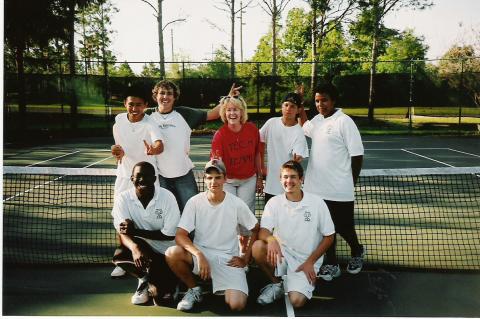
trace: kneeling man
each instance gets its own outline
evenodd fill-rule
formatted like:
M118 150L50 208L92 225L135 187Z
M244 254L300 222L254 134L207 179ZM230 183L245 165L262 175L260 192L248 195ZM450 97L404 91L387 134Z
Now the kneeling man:
M171 192L157 185L154 166L148 162L139 162L133 168L131 179L133 187L119 194L115 201L112 213L114 218L114 225L121 238L122 245L117 249L113 258L113 263L139 279L137 290L130 300L134 304L142 304L148 302L152 296L156 304L171 300L178 280L166 263L164 254L167 248L176 245L173 241L180 215L179 209L174 196Z
M177 306L177 310L188 311L198 302L202 301L202 289L197 284L194 274L198 275L203 281L211 278L213 293L225 295L225 301L231 310L243 310L247 302L248 288L244 267L250 263L252 243L256 240L259 226L256 218L245 203L237 197L223 190L223 186L226 181L226 172L224 164L220 160L214 159L206 164L204 179L207 191L196 195L187 202L180 220L175 238L177 246L169 248L166 254L168 264L175 274L184 282L188 289L184 297ZM240 258L237 230L239 224L252 232L245 255ZM195 230L193 243L188 235Z
M261 220L261 227L259 233L259 239L253 244L253 256L257 264L265 273L272 283L263 288L257 300L259 304L270 304L284 295L284 287L280 278L284 276L288 294L291 303L295 308L302 307L311 296L315 287L316 275L322 264L324 254L333 241L335 230L328 208L321 198L313 194L302 191L303 169L301 165L295 161L291 160L283 164L281 168L280 178L284 193L273 197L266 205Z

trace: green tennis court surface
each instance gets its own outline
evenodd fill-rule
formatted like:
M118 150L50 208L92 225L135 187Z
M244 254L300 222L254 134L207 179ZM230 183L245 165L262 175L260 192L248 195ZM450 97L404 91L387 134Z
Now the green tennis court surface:
M345 274L331 283L319 282L313 299L305 308L294 312L298 316L435 316L480 317L480 178L477 170L465 170L460 167L480 166L480 138L382 136L365 138L364 145L366 149L363 176L357 191L357 228L360 238L368 247L367 270L356 276ZM3 219L4 241L3 314L8 315L186 315L171 308L130 305L130 297L136 286L134 279L112 280L108 276L112 268L108 263L113 252L114 242L110 213L114 177L101 175L106 172L111 175L115 164L108 151L111 142L107 139L90 139L73 143L47 145L24 149L6 147L4 151L4 165L26 167L85 167L99 169L92 175L71 175L69 170L43 175L4 175ZM253 302L265 282L265 278L255 269L249 273L251 300L243 316L287 316L283 301L269 307L260 307ZM214 316L230 315L220 297L207 296L205 302L191 315ZM208 158L211 137L192 138L192 159L199 169ZM338 249L343 264L348 255L345 244L340 240ZM413 168L444 167L438 172L413 170ZM256 208L260 211L262 206L261 197Z

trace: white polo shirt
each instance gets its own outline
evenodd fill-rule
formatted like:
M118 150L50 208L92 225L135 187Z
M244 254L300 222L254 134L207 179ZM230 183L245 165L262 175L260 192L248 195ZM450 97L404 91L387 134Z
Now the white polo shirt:
M270 231L278 238L283 249L303 262L307 259L318 246L325 236L331 235L335 233L334 225L327 206L323 200L318 196L304 191L302 200L299 202L292 202L286 199L285 193L271 198L266 205L262 216L260 226ZM323 257L315 262L321 265Z
M189 157L191 129L183 117L176 111L166 114L162 114L156 111L150 117L155 121L156 125L161 131L165 138L164 151L160 154L156 156L159 174L166 178L173 178L185 175L195 166Z
M338 109L332 116L325 118L320 114L316 116L310 121L305 122L303 128L305 135L312 139L312 143L308 167L305 175L304 190L310 192L317 194L325 200L338 201L354 201L354 187L351 166L351 157L365 154L360 134L358 128L350 117L343 113L342 109Z
M267 165L268 173L264 192L270 194L275 195L282 194L284 191L280 181L280 168L285 162L292 159L294 153L306 159L309 155L307 142L301 126L297 124L289 127L284 125L281 117L270 118L260 129L260 141L266 143L268 160Z
M143 140L150 144L157 140L162 140L164 143L164 138L160 130L154 125L149 116L145 114L144 118L141 121L133 123L128 120L127 113L120 113L115 118L115 123L113 126L113 136L116 144L121 145L126 155L122 159L121 163L117 163L117 177L126 178L130 178L134 165L143 161L151 163L156 169L157 165L155 156L147 155L145 146Z
M164 235L171 236L175 236L176 232L176 228L180 219L180 212L174 195L169 191L163 188L156 186L154 196L145 209L135 193L135 187L121 193L115 202L112 214L114 219L113 223L116 230L119 231L119 224L127 219L132 220L136 228L147 230L160 230ZM165 254L166 249L175 245L175 240L155 240L143 238L155 251Z
M207 192L202 192L189 199L183 211L178 227L190 232L195 229L194 244L200 248L206 248L216 250L224 254L235 256L239 256L239 248L237 232L237 226L241 225L250 230L254 228L257 220L246 204L239 198L227 192L223 202L217 205L210 204L207 197Z

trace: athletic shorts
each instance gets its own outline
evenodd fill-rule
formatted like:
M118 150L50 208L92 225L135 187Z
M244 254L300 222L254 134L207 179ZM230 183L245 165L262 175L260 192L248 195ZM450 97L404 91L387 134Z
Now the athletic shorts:
M212 289L214 294L223 294L227 290L237 290L243 292L248 296L248 287L245 270L244 268L232 267L227 265L227 263L233 256L222 253L215 250L204 248L203 247L198 249L200 249L206 258L210 266L212 282ZM194 264L193 273L197 275L199 274L199 267L198 262L195 256L192 256Z
M302 271L296 273L296 270L304 261L301 260L282 247L282 253L285 259L287 266L287 274L284 280L287 288L287 292L295 291L300 293L304 295L311 300L315 286L310 284L304 272ZM321 257L314 265L315 274L318 273L322 263L324 257Z

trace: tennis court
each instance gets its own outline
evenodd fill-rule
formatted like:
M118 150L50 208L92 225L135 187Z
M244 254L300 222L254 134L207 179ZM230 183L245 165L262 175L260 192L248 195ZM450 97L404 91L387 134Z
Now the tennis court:
M392 136L366 136L364 140L365 151L363 184L356 194L370 193L378 197L357 196L359 214L357 231L369 249L366 261L366 270L355 276L345 274L331 283L318 282L313 300L303 309L294 312L296 316L435 316L480 317L480 204L478 171L464 171L462 175L430 172L426 180L412 179L419 174L410 168L441 168L480 167L480 138ZM27 203L26 209L13 220L4 221L4 261L15 260L15 266L5 265L3 287L3 314L8 315L150 315L180 316L185 314L168 307L134 306L128 301L136 285L135 279L111 280L109 274L112 268L107 262L113 252L114 241L108 209L112 202L107 198L113 189L111 177L103 176L90 179L69 176L67 171L38 179L31 177L23 177L32 183L4 194L4 209L17 199ZM63 144L54 144L23 149L4 147L4 166L88 168L110 169L116 166L108 151L112 142L108 139L90 139ZM266 307L257 306L254 301L260 288L267 282L255 267L249 274L251 296L247 310L239 315L252 316L287 316L288 312L283 301ZM65 184L76 193L80 204L74 207L66 201L61 192L50 195L49 203L28 203L26 194L48 190L52 184L58 185ZM205 301L192 315L211 316L230 316L221 298L208 295ZM196 167L200 169L208 158L211 137L193 137L191 153ZM14 233L30 226L26 215L35 215L39 224L30 237L15 236L7 232L15 226ZM63 224L43 212L47 206L59 211L67 209L79 214L70 215ZM383 173L400 172L401 176L384 178ZM46 239L42 236L47 231L59 237ZM76 236L65 239L65 229ZM36 256L27 250L36 246ZM16 245L15 250L9 250L9 245Z

